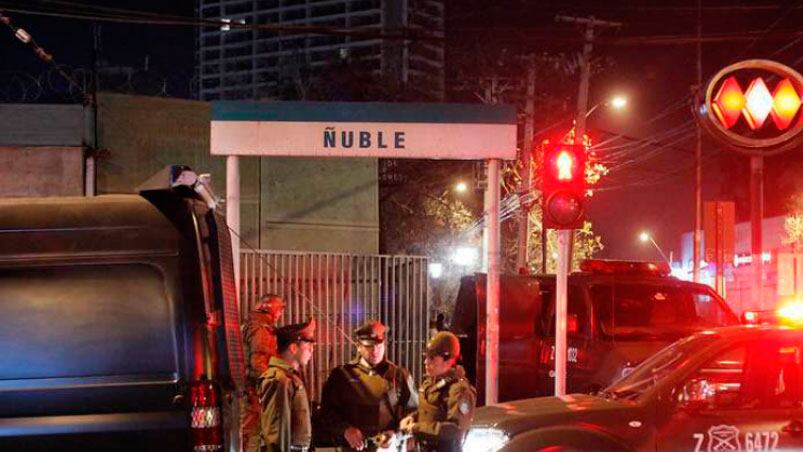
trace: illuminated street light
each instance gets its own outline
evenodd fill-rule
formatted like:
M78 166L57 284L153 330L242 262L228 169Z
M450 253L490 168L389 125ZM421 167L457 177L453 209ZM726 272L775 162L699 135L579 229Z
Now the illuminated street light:
M639 235L639 240L644 243L648 241L652 243L653 245L658 251L664 260L671 266L671 262L660 247L654 240L649 233L645 232L641 232Z
M455 264L466 267L474 265L477 261L479 257L479 252L476 247L457 247L451 257L451 259Z
M458 193L465 193L468 189L468 187L466 183L461 181L456 184L455 183L454 190Z
M585 115L588 118L594 110L595 111L598 107L602 105L609 106L617 110L623 110L627 105L627 98L620 95L618 95L611 98L596 104L587 111Z
M443 272L443 264L438 262L431 262L428 266L428 270L430 277L434 279L438 279L442 276Z
M627 106L627 100L628 99L623 96L614 96L610 101L610 105L615 109L620 110Z

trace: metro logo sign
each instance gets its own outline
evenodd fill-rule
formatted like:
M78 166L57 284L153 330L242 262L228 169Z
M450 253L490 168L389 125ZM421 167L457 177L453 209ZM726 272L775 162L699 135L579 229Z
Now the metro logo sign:
M699 106L698 117L704 127L716 138L728 144L731 149L755 155L770 155L797 145L803 130L803 77L791 68L770 60L746 60L724 68L712 78L707 87L704 100Z
M742 115L752 130L760 129L764 125L767 118L771 116L776 127L780 130L785 130L791 125L801 106L801 98L791 81L787 77L777 84L775 91L771 94L766 84L762 78L754 78L744 93L734 75L730 76L722 84L712 102L712 108L719 122L727 129L732 128Z

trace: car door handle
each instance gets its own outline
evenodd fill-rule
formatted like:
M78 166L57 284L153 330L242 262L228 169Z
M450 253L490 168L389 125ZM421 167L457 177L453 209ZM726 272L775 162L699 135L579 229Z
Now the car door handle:
M803 422L799 420L793 420L782 428L782 432L791 434L793 436L798 436L803 434Z

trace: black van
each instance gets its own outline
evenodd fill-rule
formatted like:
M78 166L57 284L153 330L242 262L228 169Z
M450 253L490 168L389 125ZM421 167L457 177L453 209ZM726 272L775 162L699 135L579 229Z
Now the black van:
M243 366L229 232L222 217L214 211L214 198L205 184L186 167L169 167L146 183L139 195L114 195L79 198L0 199L0 450L115 450L226 451L239 449L237 393L243 382Z
M588 260L581 263L581 270L568 276L567 359L567 393L590 393L605 387L628 372L639 363L673 341L704 329L739 324L738 319L725 302L708 286L680 280L670 276L667 266L646 262ZM500 278L499 401L554 394L555 275L516 276L504 275ZM455 308L453 329L458 335L464 348L464 362L468 373L482 390L484 371L485 275L464 277Z

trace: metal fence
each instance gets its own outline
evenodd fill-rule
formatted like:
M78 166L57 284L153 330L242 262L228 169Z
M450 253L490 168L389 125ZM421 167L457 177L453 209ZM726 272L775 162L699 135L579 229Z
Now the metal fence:
M364 255L256 250L248 250L241 253L241 318L245 319L261 294L272 293L280 294L288 304L281 324L301 322L313 316L317 323L317 342L313 359L307 369L306 377L312 400L319 400L320 390L331 369L352 359L356 355L352 340L352 331L369 319L378 319L389 327L386 352L389 359L410 370L417 382L421 381L423 370L423 351L429 335L428 324L430 307L428 272L428 258L412 256Z

